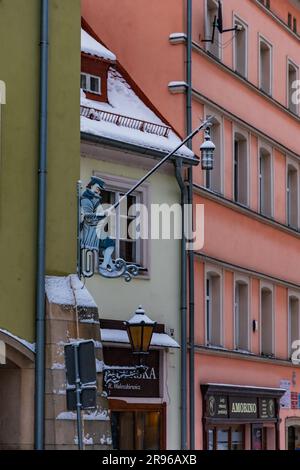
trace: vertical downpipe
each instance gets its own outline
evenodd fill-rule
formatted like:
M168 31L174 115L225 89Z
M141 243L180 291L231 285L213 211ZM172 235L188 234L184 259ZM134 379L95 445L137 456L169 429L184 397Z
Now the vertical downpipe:
M177 181L181 191L182 224L181 253L181 296L180 317L181 339L181 450L187 450L187 291L186 287L187 279L187 262L186 253L185 230L184 224L185 220L185 206L187 202L187 189L182 176L182 159L177 159L175 165L175 173Z
M189 290L189 341L190 345L189 352L189 424L190 450L195 449L195 360L194 337L194 251L189 249L188 256ZM187 30L186 73L187 90L186 95L186 119L187 135L189 135L192 130L192 0L187 0ZM188 170L188 204L193 205L193 170L191 165ZM188 147L192 149L192 142L191 139L188 143ZM192 217L191 223L193 227L193 215Z
M39 155L38 178L38 201L37 266L36 289L36 353L35 376L35 450L43 450L44 446L45 389L45 259L46 237L46 186L47 164L48 117L48 45L49 23L49 7L48 0L41 0L40 47L40 106Z

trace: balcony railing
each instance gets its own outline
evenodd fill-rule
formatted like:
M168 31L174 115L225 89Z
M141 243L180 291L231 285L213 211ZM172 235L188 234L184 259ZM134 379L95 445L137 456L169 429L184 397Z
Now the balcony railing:
M119 126L125 127L160 136L168 138L171 129L167 126L137 119L130 117L117 114L106 111L96 109L81 105L80 108L80 115L89 119L99 121L103 121L115 124Z

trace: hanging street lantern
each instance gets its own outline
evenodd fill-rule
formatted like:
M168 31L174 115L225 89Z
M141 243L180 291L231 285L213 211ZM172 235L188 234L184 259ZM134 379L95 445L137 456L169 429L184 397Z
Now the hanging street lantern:
M131 345L133 354L148 354L151 341L154 329L156 322L152 321L145 313L144 309L140 306L139 306L132 318L129 321L125 322L126 328Z
M201 157L201 162L202 170L213 170L214 157L215 145L211 140L210 133L210 131L206 129L205 134L205 139L203 143L200 147Z

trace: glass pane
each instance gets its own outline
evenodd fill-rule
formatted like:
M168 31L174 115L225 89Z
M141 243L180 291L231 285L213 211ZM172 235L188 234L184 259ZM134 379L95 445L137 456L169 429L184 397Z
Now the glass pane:
M132 326L134 325L130 326L128 333L130 336L131 341L134 351L140 351L141 349L141 345L142 327L137 325L138 326Z
M153 328L148 326L144 326L143 333L143 342L142 349L143 351L147 351L148 350L147 347L150 343L151 336L153 331Z
M136 412L135 415L135 450L142 450L144 449L144 445L145 425L145 413L141 412Z
M252 450L262 450L263 448L263 430L262 425L254 425L253 423L252 428Z
M207 438L208 442L207 441L208 446L208 450L214 450L214 431L213 429L209 429L207 434Z
M229 450L229 429L218 429L217 432L217 450Z
M237 427L233 427L231 431L231 449L234 450L243 450L243 426L235 426Z
M113 445L114 449L123 450L135 450L134 441L134 413L130 412L121 412L123 413L116 412L112 412L112 429Z
M161 417L160 412L149 412L145 414L145 419L144 442L144 450L160 450L160 427Z
M86 75L82 74L81 75L81 89L86 90Z
M295 450L295 427L291 426L289 427L288 428L288 450Z
M115 193L111 191L103 190L101 192L102 202L101 200L102 204L114 204L115 202Z
M94 93L99 93L100 91L100 79L95 77L90 77L90 87L91 91L96 92Z
M136 260L136 242L131 241L127 241L121 240L120 243L120 257L130 263L134 263Z

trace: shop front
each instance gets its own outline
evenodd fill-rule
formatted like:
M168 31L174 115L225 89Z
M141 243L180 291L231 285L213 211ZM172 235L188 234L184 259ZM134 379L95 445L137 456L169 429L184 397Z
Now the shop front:
M203 405L203 424L204 446L205 450L272 450L279 449L279 401L285 390L274 388L265 388L240 386L220 384L206 384L201 386Z
M131 352L126 331L124 331L122 323L117 321L101 320L101 334L103 346L103 354L105 366L112 368L111 372L104 374L104 388L108 395L111 417L113 448L121 450L166 450L166 429L167 411L165 391L167 386L166 367L166 356L168 348L178 348L178 344L169 336L165 334L163 325L157 325L149 353L141 359L147 370L129 377L127 371L139 364L139 357Z
M300 450L300 418L287 418L286 421L287 446L287 450Z

